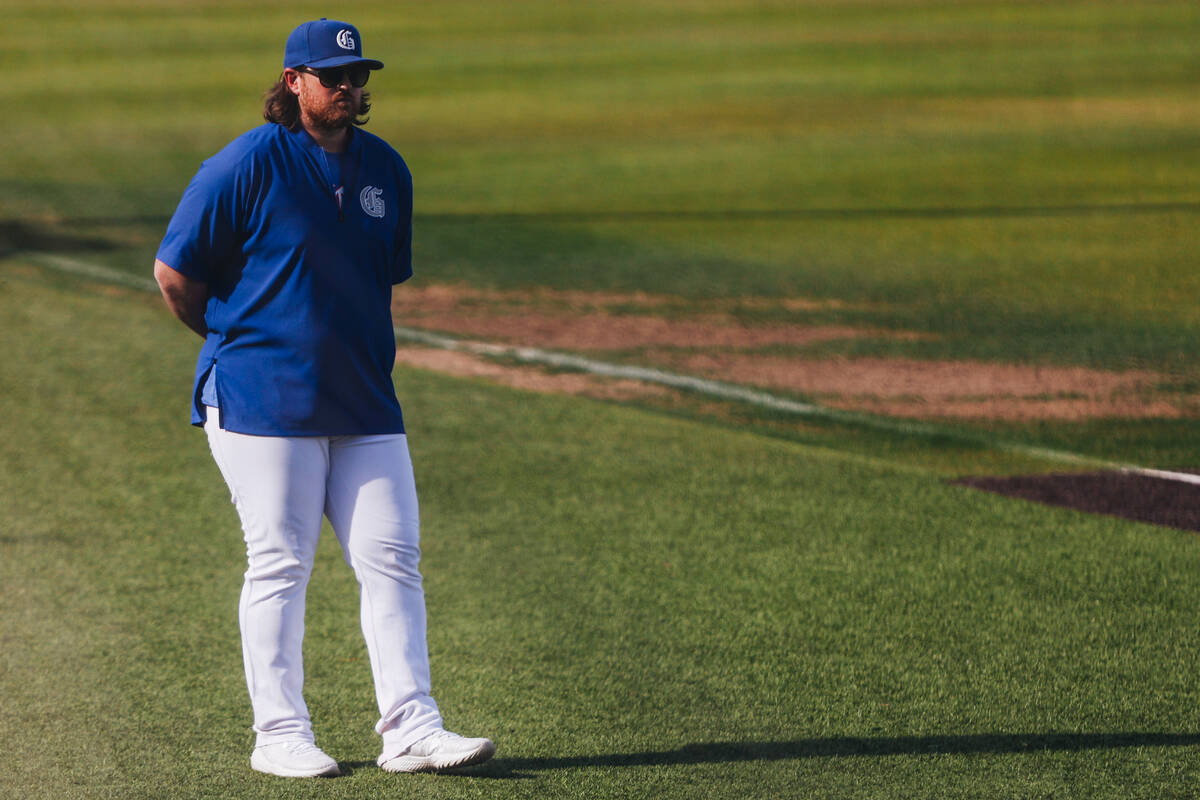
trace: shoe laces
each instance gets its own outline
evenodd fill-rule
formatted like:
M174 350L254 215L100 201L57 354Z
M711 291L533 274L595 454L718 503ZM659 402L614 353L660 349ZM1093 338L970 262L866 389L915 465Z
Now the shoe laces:
M281 743L282 749L286 750L289 754L297 756L312 755L326 755L314 743L303 741L288 741Z
M443 743L453 746L463 738L453 732L442 729L434 732L422 738L409 747L406 752L416 755L429 755L438 751Z

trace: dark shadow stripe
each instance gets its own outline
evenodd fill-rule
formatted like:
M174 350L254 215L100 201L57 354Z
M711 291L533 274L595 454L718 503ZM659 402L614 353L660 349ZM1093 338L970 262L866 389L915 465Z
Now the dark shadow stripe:
M951 207L773 208L738 208L711 210L645 210L490 212L415 212L415 219L443 224L510 223L574 223L640 221L731 221L897 219L1033 218L1096 215L1126 215L1183 212L1200 213L1200 202L1164 202L1160 203L1137 203ZM78 225L167 224L170 214L117 217L74 217L61 219L57 225Z

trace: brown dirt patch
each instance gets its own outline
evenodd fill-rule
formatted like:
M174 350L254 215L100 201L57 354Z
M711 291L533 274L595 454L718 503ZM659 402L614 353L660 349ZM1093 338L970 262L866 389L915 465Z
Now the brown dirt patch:
M548 373L539 369L506 365L468 353L419 347L397 347L397 363L428 369L460 377L480 377L511 387L536 392L580 395L602 399L623 400L654 396L659 397L673 394L672 390L656 385L631 380L607 379L578 373Z
M1029 419L1077 419L1097 417L1180 417L1180 408L1162 399L1146 399L1145 392L1162 377L1147 371L1110 372L1084 368L1011 365L964 361L950 362L868 358L856 359L816 359L741 353L696 353L687 355L665 354L660 360L682 370L735 382L776 388L819 397L833 407L865 410L897 416L1022 420Z
M1147 371L1119 371L963 361L924 361L900 358L816 358L802 348L831 341L865 339L916 340L929 337L919 333L842 325L814 325L788 321L791 314L848 307L835 302L805 298L750 298L697 302L663 295L549 290L511 291L481 290L460 286L407 287L395 293L394 311L398 324L507 344L570 351L641 350L641 363L730 382L803 395L830 406L901 417L1012 420L1077 420L1091 418L1179 418L1200 412L1200 394L1158 390L1167 377ZM495 380L540 390L595 394L601 382L609 388L603 391L634 392L632 380L619 390L608 383L578 375L549 375L538 368L496 367ZM480 375L488 360L460 354L441 361L446 370L468 368ZM748 323L737 311L767 312L764 323ZM426 353L424 366L438 359ZM754 348L772 348L768 354Z
M1132 388L1154 378L1154 374L1141 372L1111 373L1081 368L1063 368L994 364L979 362L948 362L869 358L851 359L799 359L769 356L746 357L753 354L705 354L689 355L681 360L689 368L708 373L723 374L738 382L762 383L789 389L859 395L922 396L940 399L963 396L1008 395L1029 395L1048 392L1096 394Z
M774 300L756 298L687 304L683 299L642 293L602 293L540 289L527 292L478 290L455 286L434 286L396 292L392 310L401 324L513 344L580 351L623 350L652 346L746 348L780 345L801 347L823 342L869 337L916 338L917 334L844 326L789 324L745 324L731 315L736 309L774 310L784 314L839 307L836 303L797 298Z
M1200 486L1134 474L1111 472L1080 474L1056 474L1028 476L963 478L952 483L1045 504L1187 530L1200 532Z

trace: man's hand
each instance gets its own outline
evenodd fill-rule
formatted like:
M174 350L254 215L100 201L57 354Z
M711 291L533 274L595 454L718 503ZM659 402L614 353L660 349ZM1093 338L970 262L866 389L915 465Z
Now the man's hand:
M160 260L155 260L154 275L168 308L189 328L202 337L206 336L208 331L205 316L208 294L208 283L192 279L178 272Z

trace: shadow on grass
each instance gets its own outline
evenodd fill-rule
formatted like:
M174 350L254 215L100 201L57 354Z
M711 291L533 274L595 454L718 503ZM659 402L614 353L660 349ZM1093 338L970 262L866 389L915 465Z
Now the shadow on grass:
M936 736L803 739L791 741L694 743L672 750L584 756L497 758L483 765L450 772L458 776L503 779L525 779L535 777L529 773L551 770L596 767L624 767L661 766L839 757L1018 754L1154 747L1179 747L1200 745L1200 733L1127 733L1086 734L983 734L960 736ZM374 766L374 762L343 764L351 771L358 767Z
M69 226L58 223L13 219L0 219L0 258L24 251L45 251L61 253L72 253L114 250L117 245L106 237L83 235Z
M951 218L1053 217L1100 214L1119 215L1200 211L1200 203L1192 201L1168 202L1094 203L1026 205L845 207L781 207L702 209L657 209L502 212L416 212L416 219L440 223L535 222L588 223L592 222L655 221L806 220L896 218L934 219ZM166 225L171 215L145 214L114 217L86 216L63 219L60 224L71 226L138 224ZM14 222L5 220L0 225Z

